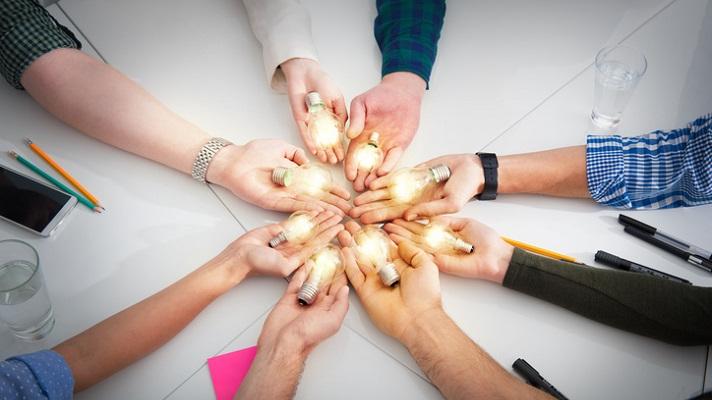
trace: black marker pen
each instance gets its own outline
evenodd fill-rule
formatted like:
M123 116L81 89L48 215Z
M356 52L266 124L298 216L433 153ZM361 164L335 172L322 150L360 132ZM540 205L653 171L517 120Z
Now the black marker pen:
M595 260L611 267L627 271L646 274L673 281L681 283L690 284L691 286L691 282L673 275L651 268L632 262L601 250L599 250L595 255Z

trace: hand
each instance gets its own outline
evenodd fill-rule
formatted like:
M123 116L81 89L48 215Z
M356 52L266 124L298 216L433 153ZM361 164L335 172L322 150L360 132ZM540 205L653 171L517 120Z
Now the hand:
M434 260L440 270L446 273L463 277L489 280L501 284L507 271L513 252L513 247L502 240L500 236L491 228L474 220L470 219L447 217L436 217L431 221L448 226L459 236L464 240L474 245L473 253L456 255L448 254L434 254ZM416 222L410 222L402 220L396 220L391 223L386 224L384 228L395 242L400 244L409 242L422 243L422 233L424 225Z
M307 276L305 268L301 268L293 276L284 295L275 306L269 315L263 327L258 343L259 350L274 348L279 345L291 349L296 353L305 357L316 345L336 333L340 328L348 309L348 294L349 290L346 284L346 278L343 272L336 276L326 293L320 293L315 302L308 306L301 306L297 300L297 293Z
M291 212L299 210L328 210L341 215L348 211L351 207L347 201L350 197L350 193L342 187L335 185L319 199L297 194L290 193L286 188L274 184L271 179L272 170L276 167L295 167L309 162L303 150L279 140L272 140L260 139L251 141L243 145L234 145L223 148L212 161L208 171L208 181L218 184L227 188L242 199L266 209L287 212Z
M393 260L401 276L400 284L394 288L384 286L377 274L372 267L357 263L356 257L350 246L353 240L352 236L361 228L355 221L349 221L346 225L347 231L343 231L338 235L344 257L346 274L374 324L384 333L401 341L406 331L418 318L435 310L442 310L439 279L437 268L428 255L409 242L403 240L398 249L400 258Z
M227 281L235 284L248 276L257 275L268 275L286 277L293 273L316 249L330 242L343 229L343 225L339 224L341 217L327 211L315 212L315 220L318 224L317 233L313 238L306 243L297 246L286 243L275 249L269 247L269 241L283 230L284 222L261 227L248 232L233 242L217 256L212 261L218 264L227 267L228 275Z
M345 175L353 184L355 190L361 192L378 176L384 175L393 170L405 150L411 142L417 130L419 122L421 101L424 94L426 84L423 79L414 74L406 72L397 72L386 75L380 84L357 97L351 103L351 121L346 135L352 140L349 145L345 163ZM367 142L372 131L380 132L381 138L379 144L384 156L381 164L373 168L370 172L358 169L355 153L360 144Z
M354 200L355 207L350 211L350 217L359 218L362 223L369 224L401 218L411 221L422 218L457 212L478 193L482 192L484 185L484 174L480 159L474 154L459 154L440 157L415 166L418 167L431 167L441 164L447 165L451 171L451 176L445 184L438 187L433 191L427 193L427 198L420 199L420 203L415 205L403 204L392 201L387 188L390 182L390 176L379 177L370 183L370 190L358 196Z
M347 115L343 96L326 72L322 70L318 62L310 59L294 58L281 64L287 83L288 96L293 117L299 129L300 134L309 151L322 162L328 162L334 164L344 159L344 151L341 142L332 148L326 150L318 149L313 139L308 133L307 126L308 111L305 102L306 93L317 91L326 105L337 117L343 127L347 119Z

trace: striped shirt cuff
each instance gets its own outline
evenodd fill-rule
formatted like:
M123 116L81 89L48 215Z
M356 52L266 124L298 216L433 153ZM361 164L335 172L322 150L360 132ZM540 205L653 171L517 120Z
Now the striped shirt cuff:
M592 198L599 203L614 207L629 209L656 209L698 205L712 203L712 115L708 115L691 122L687 127L667 132L655 131L648 134L634 137L622 137L618 135L602 136L588 135L587 140L586 158L588 187Z

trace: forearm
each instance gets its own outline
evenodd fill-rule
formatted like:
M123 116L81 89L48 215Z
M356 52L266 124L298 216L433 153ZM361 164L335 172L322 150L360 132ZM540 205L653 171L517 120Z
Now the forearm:
M422 78L424 82L428 83L437 52L437 44L443 24L446 7L444 0L428 1L378 0L377 5L378 15L375 21L374 28L375 36L383 57L382 68L382 77L394 72L410 72Z
M516 379L508 373L493 359L460 330L456 324L440 309L430 311L416 319L406 333L402 341L421 368L447 399L464 399L483 398L492 399L525 398L546 398L546 395Z
M259 349L250 369L234 399L240 399L253 400L258 399L273 400L290 399L294 397L298 383L304 368L304 364L307 356L306 352L300 351L289 345L278 340L275 345Z
M531 193L565 197L589 198L586 170L586 146L574 146L539 152L504 156L498 157L498 178L499 184L497 193Z
M138 85L111 67L76 50L68 49L58 49L44 55L31 64L22 76L21 82L30 95L47 110L59 119L78 130L99 140L186 173L190 173L193 162L201 147L209 138L208 134L169 110Z
M220 295L245 277L227 277L224 270L217 261L211 261L166 289L120 312L78 335L56 346L54 350L63 356L71 368L75 381L75 392L81 391L104 379L150 353L171 339L189 323L209 304Z
M616 271L576 265L531 254L517 249L514 253L503 283L507 287L552 303L599 322L628 331L678 345L695 345L712 343L712 288L697 287L632 272Z

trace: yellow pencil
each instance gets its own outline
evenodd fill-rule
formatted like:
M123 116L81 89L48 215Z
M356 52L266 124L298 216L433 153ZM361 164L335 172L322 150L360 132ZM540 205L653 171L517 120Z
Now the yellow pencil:
M96 197L91 193L77 180L62 167L42 149L30 139L26 138L25 141L32 150L43 159L54 169L66 179L82 193L86 196L86 198L99 208L103 210L104 208Z
M576 263L578 262L575 258L559 253L536 246L519 241L506 237L502 236L503 240L513 246L538 254L555 259Z

